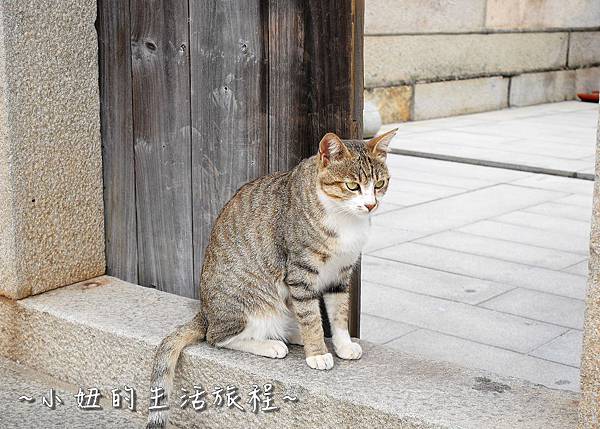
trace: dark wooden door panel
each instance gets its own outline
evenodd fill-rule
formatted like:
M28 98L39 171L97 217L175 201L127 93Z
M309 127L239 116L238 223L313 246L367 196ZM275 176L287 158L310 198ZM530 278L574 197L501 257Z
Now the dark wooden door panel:
M261 0L225 1L202 0L190 2L191 76L193 211L196 286L198 285L204 252L212 226L220 210L241 185L268 172L267 155L267 115L265 44Z
M188 11L187 3L179 0L131 0L131 33L133 121L136 185L139 280L141 284L189 297L194 296L192 247L191 156Z
M138 283L137 233L135 191L135 175L134 166L131 85L130 19L128 1L125 8L119 0L101 0L98 4L99 63L101 111L101 123L104 188L106 246L106 256L108 272L112 275L133 283Z
M297 164L299 160L316 153L320 138L326 133L332 131L347 139L362 139L363 82L362 71L362 27L363 1L332 0L325 2L319 0L299 1L270 0L268 10L269 83L268 87L269 123L269 158L271 171L286 170ZM360 268L355 273L352 283L350 329L352 335L359 336L360 284Z
M292 168L303 158L315 153L322 134L332 130L344 138L360 138L362 109L362 28L363 0L193 0L98 0L98 18L108 273L144 285L197 299L203 254L214 220L225 203L243 183L267 173ZM351 334L358 335L359 274L353 280Z
M294 167L301 160L315 153L319 142L311 141L308 125L311 90L309 83L308 64L310 60L305 49L306 40L308 36L306 32L306 9L304 1L293 1L269 0L268 5L268 72L269 80L268 84L269 138L269 157L270 171L284 171Z

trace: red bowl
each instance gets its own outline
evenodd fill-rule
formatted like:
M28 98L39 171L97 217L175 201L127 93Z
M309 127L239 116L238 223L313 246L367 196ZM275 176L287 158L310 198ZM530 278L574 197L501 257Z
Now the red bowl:
M599 101L599 91L593 91L590 93L578 93L577 96L581 101L588 102L598 103Z

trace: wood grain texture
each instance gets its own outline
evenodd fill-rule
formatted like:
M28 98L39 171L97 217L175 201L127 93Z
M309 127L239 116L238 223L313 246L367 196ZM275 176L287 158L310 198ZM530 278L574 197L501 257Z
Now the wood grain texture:
M138 272L134 159L131 86L131 64L129 10L129 2L116 0L99 0L97 24L99 47L101 122L104 187L105 227L107 273L132 283L138 283Z
M362 138L361 126L362 122L362 96L356 93L358 81L362 75L362 58L357 58L358 51L356 42L362 25L355 12L360 12L361 6L360 0L333 0L326 2L315 0L306 1L308 10L305 16L306 22L306 54L308 58L308 85L310 89L309 102L310 131L309 140L317 143L326 132L335 132L343 138Z
M177 0L130 0L134 134L136 182L139 279L140 284L187 297L196 296L193 284L190 112L188 3Z
M353 40L351 65L352 69L351 74L352 81L351 86L352 95L351 108L351 133L354 138L363 138L364 78L363 58L364 36L364 0L353 0L352 21ZM351 285L350 300L350 306L349 329L351 335L360 338L361 289L361 265L359 262L358 269L354 272Z
M226 1L203 0L190 3L191 66L192 154L195 284L198 285L204 252L213 223L221 209L241 185L268 172L267 133L267 77L265 59L265 39L263 22L264 6L260 0Z
M324 2L313 0L198 0L191 2L172 0L99 0L100 62L108 264L109 273L130 281L186 296L197 297L203 256L213 223L222 207L242 184L269 172L290 169L302 159L315 153L321 136L330 130L345 138L360 138L362 119L362 17L365 0L335 0ZM358 335L360 287L358 272L354 278L352 292L351 334Z
M269 152L269 172L290 170L302 160L314 154L316 145L309 137L308 120L310 89L309 85L308 64L309 58L305 49L306 23L305 15L307 11L304 1L292 1L270 0L268 4L268 66Z
M308 127L307 140L314 153L322 135L328 132L334 132L344 139L362 139L363 81L362 49L364 4L363 0L333 0L326 2L310 0L302 3L306 9L304 13L305 24L304 35L307 82L306 87L308 91ZM360 336L360 268L355 271L352 281L349 326L350 334L356 337Z
M347 139L362 138L363 77L362 68L362 49L364 4L362 0L302 1L269 0L268 5L268 53L269 167L270 171L286 170L296 165L301 159L316 153L319 141L324 134L331 131ZM357 269L352 281L351 296L351 314L349 320L351 335L360 336L360 269ZM321 301L322 315L326 334L329 330L323 303Z

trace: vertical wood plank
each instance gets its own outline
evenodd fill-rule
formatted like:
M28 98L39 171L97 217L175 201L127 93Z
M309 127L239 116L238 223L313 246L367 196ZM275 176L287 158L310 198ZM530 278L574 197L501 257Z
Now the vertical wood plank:
M310 89L306 63L310 60L305 49L305 19L306 9L303 1L270 0L268 4L268 71L269 81L268 85L269 131L269 172L290 170L303 159L313 155L316 145L308 137L308 114Z
M352 84L353 96L351 108L351 122L352 120L351 130L353 138L363 138L363 109L364 79L363 56L364 32L364 0L353 0L352 23L353 38L352 57L351 63L352 69L351 75L353 80ZM351 335L360 338L361 291L361 264L354 273L352 281L351 290L349 329Z
M315 152L319 140L327 132L331 131L346 139L362 139L363 81L362 51L364 0L333 0L326 2L315 0L309 0L307 4L305 36L305 48L309 59L307 67L309 95L309 141L313 143ZM356 269L352 281L349 326L350 334L356 337L360 336L360 269Z
M105 232L107 273L133 283L137 283L137 245L135 187L131 85L131 65L129 13L129 1L109 0L98 0L97 26L99 45L99 85L100 89L102 149L103 162L105 219Z
M363 49L356 45L362 38L362 0L333 0L326 2L315 0L309 0L307 16L306 47L310 60L308 64L309 86L311 90L309 110L310 120L310 140L318 143L320 137L329 131L337 132L342 138L351 139L362 138L362 95L357 92L362 89L362 59L357 57ZM359 20L357 13L361 15Z
M266 86L264 6L260 0L226 1L203 0L190 2L191 76L192 108L192 153L195 284L199 283L204 251L215 219L223 206L241 185L268 172L267 133L267 109Z
M190 111L188 2L177 0L130 0L134 135L139 269L139 283L183 296L196 297L193 284Z
M301 159L316 153L320 138L327 132L332 131L347 139L362 139L362 94L363 90L362 51L364 2L360 0L302 1L270 0L268 4L269 110L269 171L286 170L296 165ZM360 299L360 268L353 275L351 290L351 313L349 322L351 335L359 337ZM323 311L324 326L328 331L327 316Z

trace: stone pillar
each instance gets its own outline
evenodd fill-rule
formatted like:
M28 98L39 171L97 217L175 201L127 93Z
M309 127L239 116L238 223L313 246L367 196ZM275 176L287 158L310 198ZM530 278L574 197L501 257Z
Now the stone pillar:
M600 427L600 120L599 118L597 137L595 179L590 245L590 253L588 289L585 318L583 350L581 372L582 396L580 408L580 429L590 429Z
M17 299L99 275L105 272L102 173L99 112L96 20L96 0L47 1L2 0L0 4L0 295Z

